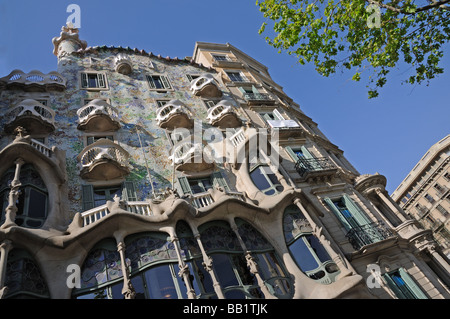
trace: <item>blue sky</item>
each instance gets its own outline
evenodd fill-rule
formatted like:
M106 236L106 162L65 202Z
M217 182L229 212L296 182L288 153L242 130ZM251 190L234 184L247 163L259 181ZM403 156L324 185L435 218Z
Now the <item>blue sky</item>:
M52 53L53 47L51 39L58 35L70 14L66 10L69 4L78 4L81 9L81 20L80 37L88 42L88 46L109 45L143 49L158 55L183 58L192 55L196 41L223 43L230 43L267 66L273 79L284 87L285 92L298 103L305 113L318 123L320 128L331 141L342 149L347 158L361 174L380 172L388 178L387 190L391 193L431 146L450 132L450 71L449 54L445 58L442 65L447 72L431 82L430 86L401 85L400 81L406 78L405 69L394 70L388 79L388 83L376 99L368 100L364 79L359 83L351 82L349 74L338 74L325 78L318 75L312 66L296 64L295 59L285 54L280 54L268 45L258 31L264 19L255 4L255 0L170 0L125 1L73 0L0 0L0 78L17 68L27 72L35 69L45 73L56 70L56 58Z

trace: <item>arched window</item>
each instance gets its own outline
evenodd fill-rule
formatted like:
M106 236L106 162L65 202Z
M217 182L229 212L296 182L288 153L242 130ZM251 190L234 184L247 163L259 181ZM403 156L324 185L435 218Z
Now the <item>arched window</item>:
M130 263L131 277L132 284L137 294L135 298L156 299L178 299L187 298L186 289L182 279L178 276L179 270L177 254L174 246L167 234L158 232L151 232L132 235L125 239L126 246L126 250L125 254Z
M5 298L29 299L40 298L49 298L49 293L48 288L38 266L30 254L23 250L15 249L8 253L8 258L6 271L5 284L8 289Z
M213 267L217 276L223 292L226 299L263 298L263 295L259 288L256 278L248 269L243 250L235 234L228 224L224 222L216 221L207 223L199 227L200 237L206 253L212 258L213 263Z
M283 187L274 173L269 166L265 165L259 165L255 167L250 167L250 176L255 186L260 190L266 195L274 195L279 193L283 191Z
M340 272L338 268L329 255L316 236L312 234L312 228L307 220L296 205L290 205L285 209L283 223L285 239L287 245L292 256L301 270L308 276L313 279L318 281L323 284L329 284L335 281L335 278Z
M47 216L48 208L48 192L45 184L41 177L32 164L26 164L21 167L19 179L21 184L19 197L16 204L18 209L16 216L15 223L19 226L30 228L38 228L42 226ZM0 188L0 198L3 204L1 215L1 222L3 223L5 219L5 210L8 205L8 198L10 190L10 184L14 178L15 168L9 168L2 177Z
M271 293L280 298L284 298L291 297L292 289L292 285L287 277L286 272L273 247L256 229L247 222L238 218L236 222L239 234L243 241L247 249L255 260L261 277Z
M123 287L123 278L120 255L117 250L116 240L109 238L99 242L90 252L85 260L81 269L81 288L73 290L73 295L79 299L118 299L123 298L121 291Z

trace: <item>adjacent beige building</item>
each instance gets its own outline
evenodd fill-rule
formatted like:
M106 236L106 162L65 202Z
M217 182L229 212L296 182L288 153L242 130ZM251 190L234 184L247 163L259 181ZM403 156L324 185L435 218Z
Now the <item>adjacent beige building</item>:
M431 230L436 240L441 246L446 255L450 257L450 233L449 229L450 225L450 135L447 135L431 147L414 167L404 180L400 184L391 196L408 215L419 221L424 228Z
M344 156L344 152L321 132L318 127L270 76L267 67L230 44L196 43L192 56L183 59L160 56L143 50L124 47L88 46L76 29L66 26L53 41L58 70L47 74L15 70L0 79L0 199L3 204L0 221L0 294L1 298L154 299L298 299L318 298L445 299L450 297L448 260L429 231L413 219L387 194L385 176L378 174L360 174Z

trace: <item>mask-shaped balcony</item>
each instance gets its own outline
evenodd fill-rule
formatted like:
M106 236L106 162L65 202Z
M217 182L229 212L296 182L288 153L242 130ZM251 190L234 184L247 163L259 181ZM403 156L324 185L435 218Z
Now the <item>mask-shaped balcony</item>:
M124 54L120 53L116 56L115 61L115 70L119 73L126 75L130 74L132 71L132 65L130 59Z
M23 127L30 134L41 134L53 132L55 129L54 123L55 119L55 112L50 108L32 99L26 99L19 103L6 114L9 121L5 126L5 132L11 134L17 126Z
M130 168L128 163L129 153L117 144L107 139L101 139L96 142L85 147L82 152L78 155L77 160L79 161L81 170L80 175L83 179L90 180L109 180L121 178L130 172Z
M188 117L187 110L182 102L176 99L175 99L168 102L164 105L157 109L157 115L156 119L160 127L166 129L172 130L175 128L179 128L183 127L185 128L189 128L193 126L193 121Z
M216 126L220 128L231 128L241 126L242 122L241 120L235 111L233 106L230 101L226 100L222 100L214 106L209 109L207 118L208 118L210 124Z
M3 81L7 89L20 89L26 91L33 91L42 92L54 90L61 91L66 89L66 79L61 75L57 72L53 71L47 74L43 74L42 72L35 70L27 74L20 70L14 70L7 76L0 79L0 82Z
M220 97L222 96L222 92L217 85L212 74L204 74L200 76L193 80L192 80L190 88L194 95L196 96L207 97L211 98L212 97Z
M193 143L189 140L187 141L182 141L173 147L173 154L169 157L177 170L182 171L193 171L198 172L203 171L214 168L214 163L208 155L204 151L204 145L200 143Z
M120 127L119 115L118 110L107 103L103 100L99 99L94 99L86 105L77 111L78 118L78 129L98 132L113 131L118 130Z

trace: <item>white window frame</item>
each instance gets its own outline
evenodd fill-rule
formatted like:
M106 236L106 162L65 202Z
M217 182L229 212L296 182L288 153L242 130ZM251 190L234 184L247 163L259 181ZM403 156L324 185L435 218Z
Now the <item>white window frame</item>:
M84 90L91 90L95 91L102 90L108 90L109 88L107 77L105 72L99 71L82 71L84 72L79 72L80 83L80 88ZM90 75L96 75L97 79L98 86L94 87L89 87L89 83L88 76Z
M229 80L234 83L252 83L253 81L246 76L243 72L242 70L224 70ZM236 81L231 78L229 73L239 73L239 74L242 79L242 81Z
M146 79L150 89L151 90L164 92L168 91L172 91L174 90L172 85L167 75L161 74L146 74ZM159 77L160 81L163 86L163 88L157 88L154 82L153 77Z

